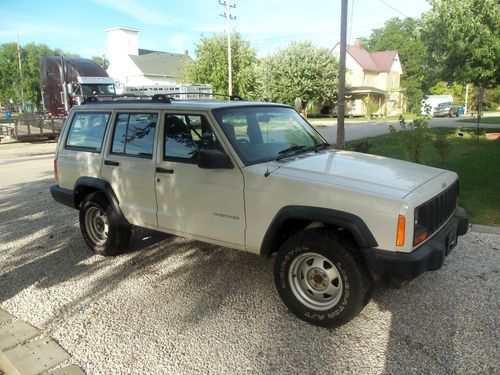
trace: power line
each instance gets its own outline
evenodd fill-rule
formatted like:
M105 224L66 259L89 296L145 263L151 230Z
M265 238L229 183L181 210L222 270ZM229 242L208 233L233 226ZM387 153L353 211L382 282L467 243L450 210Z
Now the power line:
M406 18L411 18L394 7L383 0L378 0L382 3L393 10Z

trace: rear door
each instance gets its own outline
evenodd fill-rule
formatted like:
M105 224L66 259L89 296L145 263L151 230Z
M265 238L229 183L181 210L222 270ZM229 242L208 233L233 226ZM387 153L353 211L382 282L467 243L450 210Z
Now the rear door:
M129 222L134 225L147 226L157 226L155 190L155 164L153 156L156 150L157 126L160 117L158 111L117 111L113 119L113 127L104 157L104 161L101 170L102 177L110 183L119 201L120 208Z

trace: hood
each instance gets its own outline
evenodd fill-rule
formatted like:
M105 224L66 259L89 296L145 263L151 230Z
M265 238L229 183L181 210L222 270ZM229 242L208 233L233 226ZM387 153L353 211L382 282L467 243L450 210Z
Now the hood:
M319 183L341 186L351 189L377 193L395 197L402 198L421 185L440 174L445 172L444 170L399 160L367 154L345 151L339 151L333 150L312 155L308 154L298 155L297 157L283 160L279 163L280 167L273 173L294 178L304 178Z

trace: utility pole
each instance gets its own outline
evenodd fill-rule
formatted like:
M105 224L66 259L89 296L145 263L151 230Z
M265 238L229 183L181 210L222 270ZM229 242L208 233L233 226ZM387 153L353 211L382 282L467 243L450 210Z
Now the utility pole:
M464 113L465 116L467 113L468 100L469 92L469 85L467 82L466 87L465 96Z
M20 77L20 86L22 105L22 112L24 112L25 106L25 102L23 84L23 76L22 69L21 56L19 42L19 36L18 34L16 35L17 39L17 49L18 61Z
M236 8L236 4L231 4L231 0L227 0L223 1L219 0L219 5L225 6L226 10L224 14L219 15L226 18L227 24L227 37L228 41L227 42L228 74L228 94L232 96L232 68L231 45L231 20L236 20L236 17L231 15L231 8Z
M338 93L337 116L337 140L336 144L337 148L341 150L345 148L345 107L345 96L346 90L345 86L346 66L346 45L347 23L348 0L342 0L341 7L341 27L340 48L339 71L339 88Z

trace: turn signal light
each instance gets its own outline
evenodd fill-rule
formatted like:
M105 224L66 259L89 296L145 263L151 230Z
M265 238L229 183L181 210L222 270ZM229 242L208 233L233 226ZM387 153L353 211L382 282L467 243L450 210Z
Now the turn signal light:
M405 218L403 215L399 215L398 217L397 232L396 245L398 246L402 246L404 245L405 237Z
M413 246L416 246L422 242L426 239L427 239L428 235L427 231L425 231L421 233L417 235L416 235L413 241Z

